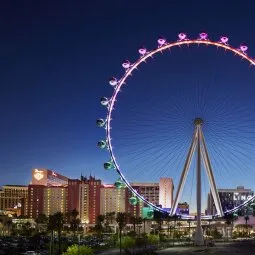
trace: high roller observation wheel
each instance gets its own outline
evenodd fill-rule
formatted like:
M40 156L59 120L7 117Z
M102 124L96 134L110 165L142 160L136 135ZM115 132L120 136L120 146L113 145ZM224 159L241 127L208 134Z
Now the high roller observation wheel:
M167 42L164 37L157 38L158 46L156 49L149 51L144 47L140 47L138 51L141 57L133 63L127 60L122 62L122 66L125 70L124 75L119 80L114 77L110 78L109 83L114 89L114 91L111 98L103 97L101 99L101 104L107 108L107 115L105 119L97 119L97 125L106 129L106 140L102 140L98 142L98 146L103 149L108 149L111 158L108 162L104 163L104 167L106 170L115 169L123 182L133 195L137 197L148 206L155 210L166 214L165 210L155 205L148 201L133 188L123 174L115 156L113 150L111 135L111 129L112 115L117 97L123 85L125 85L127 79L142 63L146 63L146 60L152 57L156 54L175 47L185 45L190 45L194 44L199 45L201 44L214 46L218 48L222 48L247 61L252 65L255 66L255 59L251 58L247 53L248 47L246 44L242 43L239 48L235 48L229 45L229 38L226 36L221 36L219 41L210 40L207 33L201 32L199 35L198 39L189 39L185 33L178 33L178 40L173 42ZM230 210L224 211L224 214L231 214L246 206L255 199L255 195L254 195L238 206ZM179 215L179 217L183 219L190 219L195 218L195 216L185 215ZM204 219L209 219L215 217L219 217L219 215L207 215L201 217Z

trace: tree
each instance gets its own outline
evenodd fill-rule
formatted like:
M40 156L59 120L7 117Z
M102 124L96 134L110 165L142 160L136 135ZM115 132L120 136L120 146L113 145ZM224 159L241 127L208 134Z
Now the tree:
M6 223L8 232L8 235L10 235L10 229L12 225L12 220L8 220Z
M214 239L218 239L222 238L222 234L216 229L218 228L214 228L211 232L211 234Z
M61 254L61 236L63 228L64 220L64 215L60 212L58 212L54 214L49 216L48 229L49 230L51 231L52 235L52 240L53 238L53 232L54 230L57 231L58 237L58 254Z
M122 236L122 231L126 225L127 224L127 220L128 216L126 213L123 213L119 212L118 214L117 212L116 222L117 220L119 231L119 238L120 250L120 254L122 254L122 246L121 242Z
M3 221L4 220L0 219L0 237L2 235L3 229Z
M40 232L40 226L42 225L46 225L48 222L48 217L44 214L39 214L37 218L36 217L35 221L37 225L38 232Z
M139 238L140 236L140 231L141 225L143 221L144 220L140 217L137 217L136 220L136 224L139 225Z
M130 236L124 236L122 239L122 248L126 249L131 248L135 246L136 242L135 238Z
M130 219L131 224L133 224L133 230L135 234L136 232L136 217L135 216L131 216Z
M28 221L23 224L22 225L22 231L25 236L31 236L32 232L31 223Z
M63 255L92 255L94 254L93 249L89 247L84 245L80 246L76 245L71 245L73 246L68 247L67 251L62 254Z
M113 220L115 219L115 214L117 213L113 212L108 212L107 214L106 212L105 218L108 223L113 224Z
M133 230L136 235L136 227L138 224L142 224L143 220L141 217L139 217L131 216L130 219L132 225L133 223ZM140 231L139 232L140 234Z
M75 209L73 209L73 210L67 213L68 222L70 223L70 228L73 233L74 238L76 235L76 231L78 230L80 222L81 222L79 218L77 218L79 214L79 212Z
M165 217L165 215L160 212L156 211L154 211L154 219L157 223L158 227L158 233L162 232L161 231L163 220Z
M168 239L170 236L170 232L171 228L170 223L172 219L173 218L169 215L167 215L165 219L167 223L167 227Z
M178 233L177 237L180 238L181 236L181 229L182 223L181 222L177 222L178 229Z
M176 233L175 235L176 223L179 218L179 216L175 214L175 215L172 216L172 218L174 222L173 235L173 246L174 244L174 240Z
M151 244L158 244L159 240L159 236L154 234L150 234L149 236L148 234L148 243Z
M188 229L188 234L190 240L190 231L191 219L188 219L187 221L189 226Z
M95 228L94 228L98 236L99 234L99 236L102 235L103 229L103 223L105 219L105 216L103 215L98 215L96 219L96 221Z
M231 237L232 235L233 229L233 225L234 221L239 217L237 217L233 214L228 214L224 216L225 222L227 226L230 226L231 224ZM228 238L228 235L227 236Z
M249 216L247 215L245 215L244 220L245 218L245 223L247 235L248 235L248 226Z

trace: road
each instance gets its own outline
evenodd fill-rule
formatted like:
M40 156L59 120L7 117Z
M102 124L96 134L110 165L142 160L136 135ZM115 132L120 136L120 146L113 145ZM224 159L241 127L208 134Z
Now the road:
M196 254L200 254L231 255L243 255L241 254L248 255L254 255L255 253L255 242L253 241L238 241L240 242L224 243L217 243L214 247L204 248L199 248L193 247L195 248L177 247L169 248L164 250L158 251L157 254L179 254L179 255L183 254L187 255Z

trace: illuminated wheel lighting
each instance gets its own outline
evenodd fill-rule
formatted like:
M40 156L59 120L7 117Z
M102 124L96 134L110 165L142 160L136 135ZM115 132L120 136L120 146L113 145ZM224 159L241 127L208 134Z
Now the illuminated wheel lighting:
M123 85L127 83L127 78L131 75L133 71L137 69L139 65L146 62L146 60L161 52L175 47L179 47L185 45L193 45L191 44L200 45L202 44L212 46L219 48L222 48L227 51L232 52L236 56L247 61L253 66L255 65L255 60L247 54L248 46L243 43L237 48L235 48L229 45L229 38L226 36L221 36L219 40L217 41L210 40L207 33L201 32L198 39L189 39L185 33L178 33L178 40L170 43L169 44L163 36L157 39L158 46L156 49L149 51L143 46L138 49L139 55L140 53L140 58L131 65L129 61L125 60L122 64L126 72L124 74L119 80L114 77L110 78L109 84L115 88L112 96L109 100L104 97L100 100L102 105L107 105L107 109L108 111L106 120L102 119L97 119L97 125L100 127L105 127L106 131L106 139L109 143L107 144L111 158L111 160L103 164L106 170L115 169L120 177L120 179L133 194L129 201L132 205L136 201L137 204L138 199L146 204L153 209L161 212L166 213L163 209L153 204L148 201L134 190L128 181L122 173L121 169L117 162L117 159L114 154L113 147L111 141L111 128L112 114L117 97ZM234 213L250 203L255 199L255 194L254 196L245 201L244 203L230 210L225 211L224 214L229 214ZM216 215L207 215L202 217L202 219L211 219L220 216ZM184 219L194 219L196 216L184 215L178 215ZM98 144L100 148L105 145L103 145L101 140ZM119 181L116 186L120 185Z

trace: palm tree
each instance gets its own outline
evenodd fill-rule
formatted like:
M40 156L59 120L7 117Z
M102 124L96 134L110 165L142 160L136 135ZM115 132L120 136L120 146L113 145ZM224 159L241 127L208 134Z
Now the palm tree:
M187 221L189 226L188 230L189 240L190 238L190 231L191 219L188 219Z
M73 209L73 210L67 213L68 222L70 223L70 227L74 237L76 236L76 231L78 231L78 229L80 222L81 222L79 218L77 218L79 214L79 212L75 209Z
M165 219L167 223L167 227L168 239L170 236L170 223L171 219L172 219L170 215L167 215Z
M211 225L212 219L208 219L208 226L209 232L209 236L211 236Z
M58 212L54 214L49 216L48 229L49 230L51 231L52 235L52 240L53 238L53 231L56 230L58 234L58 254L60 255L61 253L61 236L63 228L64 221L64 217L63 213L59 212Z
M178 215L176 215L176 214L172 216L173 220L174 220L174 224L173 235L173 244L174 246L175 232L177 219L179 218Z
M27 237L31 236L32 232L31 223L28 221L26 221L26 222L22 224L22 229L23 235L27 236Z
M232 237L233 227L233 222L238 218L233 214L228 214L224 216L225 222L227 226L230 226L231 224L231 235ZM228 239L228 236L227 237Z
M248 226L249 216L247 215L245 215L244 220L245 218L245 223L247 234L248 236Z
M95 232L96 230L97 235L101 235L103 231L103 223L105 219L105 216L103 215L98 215L96 219Z
M182 237L181 236L181 229L182 223L181 222L177 222L178 230L178 238Z
M109 212L105 214L107 215L105 217L108 222L110 222L110 224L113 224L113 220L115 219L115 214L117 213L113 212Z
M50 214L49 219L47 227L48 231L50 231L51 235L50 250L50 255L54 254L53 253L54 236L55 224L55 220L53 215L51 215Z
M8 220L6 223L7 227L8 235L10 235L10 229L12 225L12 220Z
M139 238L140 236L140 231L141 225L143 221L142 217L137 217L136 220L136 224L140 225L139 226Z
M128 216L127 213L125 213L119 212L118 214L117 212L116 222L117 220L119 230L119 234L120 248L120 254L122 254L122 247L121 243L122 235L122 231L126 225L127 224L127 220Z
M0 237L2 235L3 229L3 221L4 220L0 219Z
M146 224L145 226L147 218L143 218L144 229L143 233L144 231L144 236L145 234L146 231L145 230Z
M39 233L40 231L40 225L44 225L48 223L48 217L44 214L39 214L37 218L36 217L35 222L37 223L37 227Z
M135 216L131 216L130 219L132 225L133 223L133 230L135 234L136 232L136 223L137 221Z
M110 229L109 224L113 224L113 222L115 218L115 212L107 212L105 216L106 224L105 222L106 231L110 231L109 232L111 231L111 227Z

